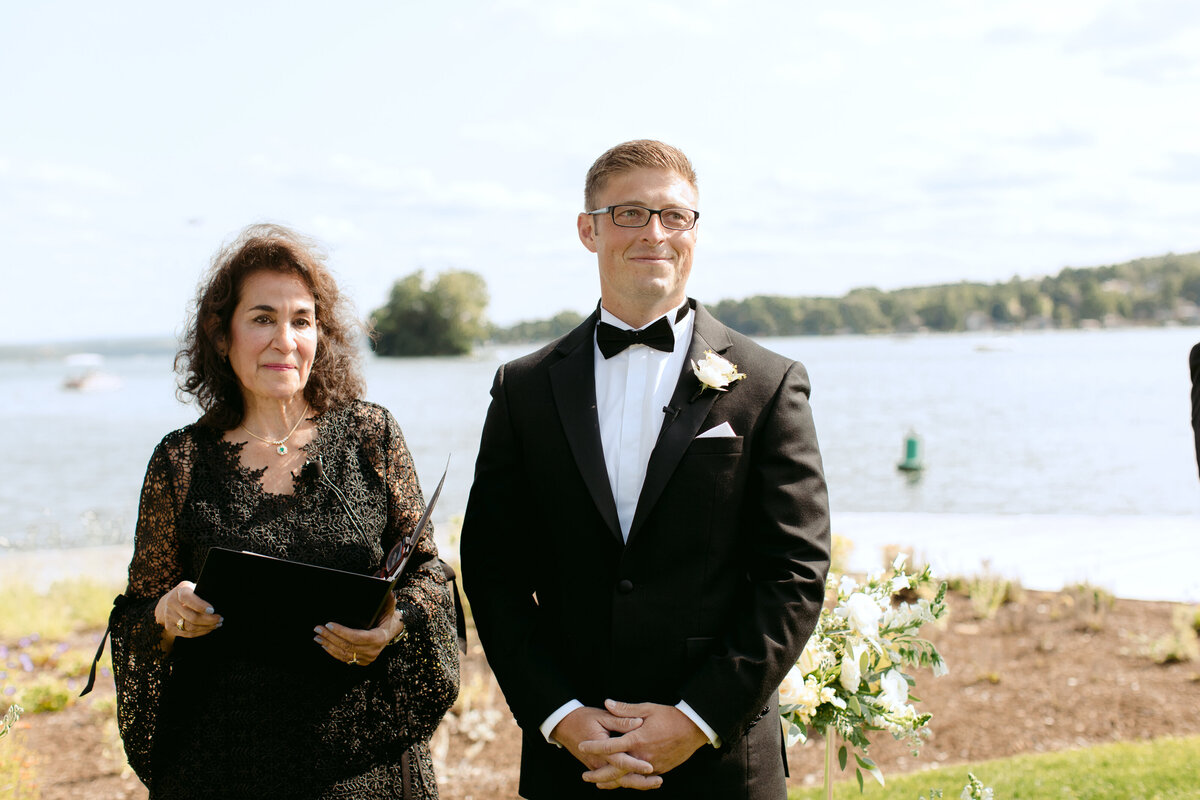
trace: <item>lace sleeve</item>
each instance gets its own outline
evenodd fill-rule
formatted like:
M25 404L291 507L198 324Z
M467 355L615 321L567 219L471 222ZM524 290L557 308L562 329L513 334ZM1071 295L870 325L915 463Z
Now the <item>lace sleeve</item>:
M141 494L133 557L130 565L128 587L115 606L110 617L113 668L116 690L118 726L130 765L147 786L151 785L150 762L163 690L169 670L169 656L161 649L162 629L153 615L158 599L183 578L175 522L179 507L181 486L165 440L156 449L150 460Z
M432 525L427 525L417 545L406 576L397 587L397 606L403 611L407 635L389 649L388 676L398 683L399 696L406 699L406 708L398 710L406 715L411 734L417 739L428 739L457 696L459 687L459 663L453 606L434 542ZM412 457L397 423L388 412L383 411L385 428L382 466L388 494L388 520L383 544L385 552L401 537L410 533L423 513L425 505Z

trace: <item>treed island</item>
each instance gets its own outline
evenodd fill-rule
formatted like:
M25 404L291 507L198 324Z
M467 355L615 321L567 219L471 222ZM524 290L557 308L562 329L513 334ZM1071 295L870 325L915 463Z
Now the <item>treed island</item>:
M1200 325L1200 252L1144 258L1109 266L1062 269L1057 275L986 284L966 282L897 289L857 288L840 297L795 297L763 295L718 301L709 308L720 321L747 335L759 337L813 335L1105 328L1129 326ZM523 321L507 327L492 325L487 318L489 295L485 280L473 271L457 270L442 273L429 281L420 270L395 282L386 303L371 314L375 352L382 356L467 355L476 344L546 341L567 333L584 318L579 312L566 310L546 319Z

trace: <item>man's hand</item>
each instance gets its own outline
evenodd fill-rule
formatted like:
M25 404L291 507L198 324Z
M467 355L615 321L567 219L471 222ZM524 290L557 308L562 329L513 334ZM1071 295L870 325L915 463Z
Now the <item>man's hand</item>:
M634 714L618 716L597 708L585 706L572 711L557 724L551 733L551 738L564 747L590 770L585 776L600 772L605 778L600 788L615 788L622 786L630 788L647 789L657 788L661 783L661 778L651 775L653 769L649 763L638 759L622 751L615 751L611 756L599 754L589 754L581 748L586 744L611 740L612 735L626 734L637 729L643 721Z
M641 723L628 732L614 738L593 738L580 744L578 749L588 757L603 756L611 763L618 754L626 754L639 762L651 764L653 776L661 776L683 763L698 749L708 742L706 735L685 715L676 707L651 703L631 704L607 700L605 706L612 716L621 719L638 719ZM611 772L603 767L584 774L584 780L597 784L599 788L615 788Z

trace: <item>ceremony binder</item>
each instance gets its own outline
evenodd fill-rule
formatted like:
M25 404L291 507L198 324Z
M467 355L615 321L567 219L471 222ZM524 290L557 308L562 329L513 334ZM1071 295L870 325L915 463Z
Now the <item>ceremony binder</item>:
M319 650L314 640L316 626L332 622L356 629L369 629L378 625L387 605L387 599L406 568L443 488L448 464L424 512L410 534L395 545L386 556L377 575L362 574L223 547L210 547L194 590L197 596L210 604L225 619L220 629L185 644L189 650L208 639L214 645L221 643L249 652Z
M387 596L396 582L384 578L302 563L244 551L213 547L209 551L195 589L196 595L212 605L224 619L223 627L209 635L215 638L262 642L266 639L276 645L316 645L312 642L316 626L332 621L358 630L374 627L385 606Z

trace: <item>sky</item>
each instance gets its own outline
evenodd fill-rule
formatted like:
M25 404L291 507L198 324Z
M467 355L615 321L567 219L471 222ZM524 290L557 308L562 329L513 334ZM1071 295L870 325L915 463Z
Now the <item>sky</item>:
M177 334L211 255L247 223L286 223L324 243L335 273L363 316L383 303L394 280L417 271L472 270L486 278L490 318L500 324L594 308L598 293L595 258L579 243L575 226L586 168L607 147L633 138L657 138L684 149L697 169L702 217L689 294L707 303L759 294L838 295L857 287L892 288L967 280L993 282L1200 248L1200 4L1192 0L861 0L852 3L646 0L637 4L534 0L321 3L309 2L128 3L7 3L0 13L0 294L0 344Z

